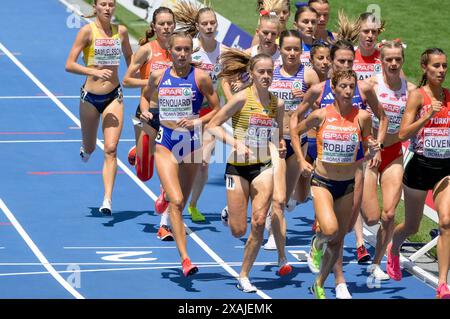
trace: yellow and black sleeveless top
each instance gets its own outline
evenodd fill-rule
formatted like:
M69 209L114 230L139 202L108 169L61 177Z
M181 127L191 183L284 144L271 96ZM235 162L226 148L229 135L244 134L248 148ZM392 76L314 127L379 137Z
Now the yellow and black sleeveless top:
M270 93L270 104L266 107L256 100L251 87L249 87L245 90L247 99L245 104L240 111L232 116L233 137L238 140L243 142L247 146L253 150L263 149L267 149L267 152L258 152L258 155L263 154L267 154L262 156L257 156L256 159L246 163L230 161L228 163L238 166L243 166L266 162L270 160L270 154L268 151L268 142L271 141L271 138L277 125L276 119L277 113L277 106L278 100L276 96Z
M112 31L112 37L106 37L101 34L100 31L94 22L90 23L92 39L90 45L83 49L83 57L86 67L95 66L118 66L120 63L120 59L122 55L122 51L120 35L118 29L118 25L111 25Z

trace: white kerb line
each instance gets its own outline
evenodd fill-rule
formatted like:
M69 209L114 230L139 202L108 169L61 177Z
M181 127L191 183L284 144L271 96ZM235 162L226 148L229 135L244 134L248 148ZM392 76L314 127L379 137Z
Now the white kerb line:
M77 299L85 299L82 295L71 286L53 267L35 244L17 220L1 198L0 199L0 207L4 213L13 225L23 239L41 263L54 278L70 293Z
M0 48L25 74L63 111L77 126L81 127L80 121L62 102L57 99L55 95L44 86L21 62L0 42ZM209 247L205 242L201 239L185 224L186 231L200 247L201 247L219 264L230 274L237 279L240 275L235 271L221 258L213 251ZM132 173L130 169L117 157L117 164L145 193L155 201L156 201L157 197L136 175ZM257 294L264 299L271 299L268 295L257 289ZM103 151L105 145L97 138L96 143Z

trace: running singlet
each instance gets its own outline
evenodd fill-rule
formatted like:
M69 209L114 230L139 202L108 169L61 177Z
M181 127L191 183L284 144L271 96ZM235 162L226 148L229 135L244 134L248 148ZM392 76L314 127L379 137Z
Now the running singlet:
M304 81L304 72L305 68L301 65L297 72L294 76L290 77L286 77L281 74L281 66L275 67L273 76L273 80L271 85L269 89L270 92L280 99L284 100L285 104L285 111L287 112L296 110L298 105L303 100L300 98L294 98L292 91L292 89L299 89L305 94L308 88Z
M192 119L197 118L203 101L203 96L198 87L195 80L195 68L191 66L191 69L186 77L183 78L173 77L170 73L171 68L168 68L164 73L158 87L158 99L159 115L160 121L175 121L187 118Z
M320 103L320 108L326 107L328 105L333 103L335 99L335 96L331 88L331 81L329 78L325 83ZM365 110L366 109L366 105L362 99L359 89L358 85L356 85L355 92L352 101L353 106L358 107L356 108L361 109Z
M122 55L122 51L120 35L118 31L118 25L111 25L112 31L112 37L106 37L102 36L98 28L94 22L90 23L91 31L91 37L92 39L90 45L83 49L83 57L86 67L95 66L118 66L120 63L120 59Z
M410 148L413 152L428 158L441 159L450 159L450 92L446 89L444 89L445 95L445 102L440 112L436 113L418 132L411 140ZM423 105L416 117L416 121L428 112L432 102L430 98L423 88L420 88L420 92L423 97Z
M400 90L394 91L388 88L385 83L382 74L376 74L377 84L378 82L376 93L379 101L382 105L385 112L389 120L387 134L395 134L399 132L401 120L403 116L406 104L408 94L407 87L407 81L404 79L402 79L402 85ZM372 124L375 129L379 130L379 119L372 114Z
M278 47L276 51L272 56L272 59L274 63L274 68L282 64L282 60L281 55ZM251 48L251 57L253 57L257 55L258 53L258 46L256 45Z
M194 41L194 52L192 55L192 61L201 64L197 67L208 73L212 79L214 90L217 90L218 82L218 77L217 77L221 70L221 66L219 62L220 55L225 47L219 42L216 42L216 48L211 52L207 52L200 47L199 39L195 38Z
M353 65L353 70L356 72L358 80L364 80L373 76L381 73L382 69L380 58L380 51L376 50L371 56L362 56L360 50L357 48L355 51L355 57Z
M159 44L157 40L154 40L149 43L150 45L152 54L150 59L140 67L140 73L141 79L149 79L150 73L156 70L168 68L172 65L172 60L171 56L168 51L162 48Z
M317 144L318 160L328 163L343 164L350 164L355 162L362 138L360 126L358 120L359 109L355 108L346 116L342 116L336 112L332 105L328 105L325 107L326 111L326 117L318 131L317 136Z
M252 87L245 88L247 100L245 104L239 112L235 113L232 117L233 137L238 140L244 142L246 146L255 148L264 147L262 148L268 147L268 143L271 139L273 131L276 126L277 104L278 100L276 96L270 93L270 103L268 107L264 107L261 103L257 102L252 91ZM246 163L245 165L253 164L262 162L266 162L270 159L270 155L268 158L259 158L257 162ZM242 165L242 163L230 163L234 165Z
M310 53L312 46L307 44L302 41L302 53L300 57L301 62L304 66L312 68L312 64L310 60Z

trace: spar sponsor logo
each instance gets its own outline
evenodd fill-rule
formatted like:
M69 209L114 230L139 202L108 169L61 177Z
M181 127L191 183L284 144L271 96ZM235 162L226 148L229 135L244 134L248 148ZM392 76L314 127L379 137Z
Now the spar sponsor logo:
M272 118L256 116L252 116L251 118L250 116L250 125L254 126L265 127L271 127L273 123L273 119Z
M116 43L118 40L120 44L120 40L116 39L95 39L95 45L98 46L112 46L116 45Z
M291 90L293 87L293 82L291 81L274 81L272 84L271 89L275 90L280 89L286 89Z

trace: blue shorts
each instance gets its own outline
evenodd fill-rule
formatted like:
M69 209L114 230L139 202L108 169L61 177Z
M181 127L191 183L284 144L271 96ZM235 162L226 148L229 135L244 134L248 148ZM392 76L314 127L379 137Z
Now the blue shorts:
M173 153L173 154L179 163L183 158L201 147L201 133L199 129L195 129L194 131L189 131L183 128L177 128L175 131L162 125L160 125L159 130L157 136L155 140L156 144L163 146Z
M291 141L290 139L285 139L287 151L286 155L286 159L287 159L291 156L295 154L295 153L292 146ZM307 141L307 137L305 136L301 138L301 146L303 146Z
M326 188L331 194L334 201L344 196L353 192L354 188L355 181L354 179L343 181L336 181L325 178L314 173L311 180L311 186Z
M314 162L317 158L317 139L308 137L307 139L308 145L307 154ZM361 141L358 150L358 152L356 157L356 161L358 161L364 158L364 152L362 143Z
M116 99L122 103L123 97L122 89L119 84L116 88L109 93L101 95L94 94L89 92L85 90L84 86L81 87L81 91L80 98L82 102L88 102L94 106L101 115L108 106L110 104Z

